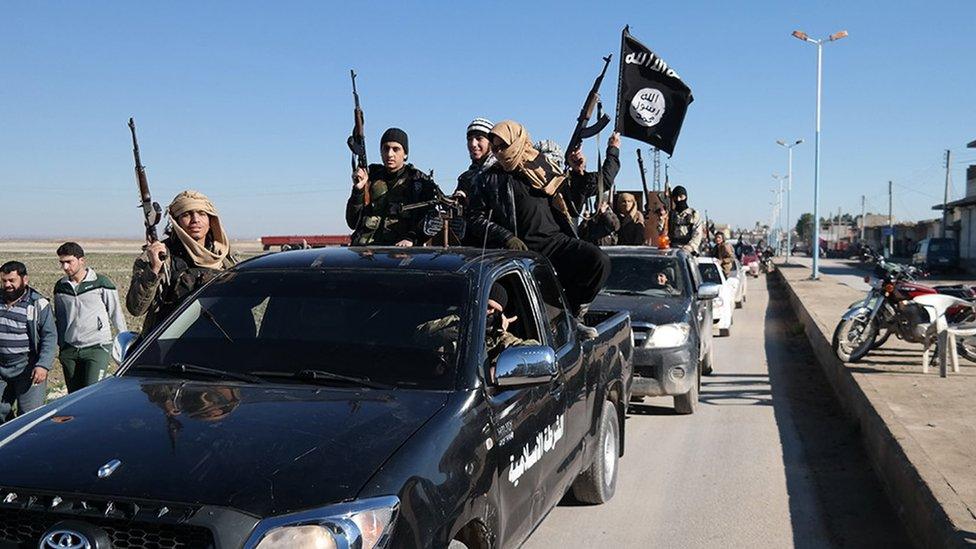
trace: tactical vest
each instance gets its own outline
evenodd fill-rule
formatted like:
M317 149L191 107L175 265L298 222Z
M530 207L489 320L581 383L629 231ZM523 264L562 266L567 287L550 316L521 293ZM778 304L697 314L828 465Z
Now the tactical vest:
M689 207L686 211L681 213L675 212L672 213L670 221L670 238L672 246L679 246L688 244L694 236L694 230L696 213L695 210Z
M383 172L378 169L372 171L369 183L371 201L363 209L357 227L352 236L352 245L360 246L371 245L391 245L406 238L415 227L417 220L415 212L406 213L401 211L400 207L423 200L424 185L433 182L424 174L415 169L412 165L406 165L399 177L391 183L379 178Z

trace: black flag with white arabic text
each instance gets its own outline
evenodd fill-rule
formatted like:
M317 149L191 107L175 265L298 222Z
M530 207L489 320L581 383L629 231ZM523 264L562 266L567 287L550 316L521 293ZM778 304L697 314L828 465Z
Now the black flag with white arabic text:
M622 32L616 120L615 128L624 136L650 144L672 156L688 106L693 100L691 90L666 62L630 35L628 26Z

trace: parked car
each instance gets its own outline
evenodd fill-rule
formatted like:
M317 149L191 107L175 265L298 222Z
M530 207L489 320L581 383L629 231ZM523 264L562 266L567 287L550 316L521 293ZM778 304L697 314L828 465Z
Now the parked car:
M693 413L697 407L701 375L711 374L713 367L711 300L719 295L720 286L702 282L692 256L678 249L662 250L649 247L604 247L611 260L612 266L610 277L594 303L596 307L613 310L625 309L630 312L635 346L633 362L633 395L639 398L649 396L673 396L675 410L683 415Z
M747 299L748 277L741 263L738 259L734 259L732 270L729 277L739 282L736 287L735 302L735 308L741 308Z
M713 319L714 327L719 330L719 335L725 337L729 335L733 322L733 314L734 304L738 283L736 279L726 278L717 259L708 257L696 257L697 268L704 283L718 284L721 288L719 296L712 300Z
M335 248L285 252L253 258L216 277L131 348L131 332L118 337L119 374L0 426L0 457L3 461L0 512L12 528L0 528L0 546L103 547L278 548L311 547L518 547L570 489L581 502L600 503L613 497L625 431L624 419L633 350L629 316L623 312L594 311L586 319L596 330L581 330L564 305L563 292L548 261L535 253L418 248ZM518 318L508 332L525 340L489 360L486 342L488 296L495 283L507 290L506 316Z
M959 259L957 241L953 238L927 238L918 242L912 257L912 264L926 271L933 272L938 271L945 272L957 269Z

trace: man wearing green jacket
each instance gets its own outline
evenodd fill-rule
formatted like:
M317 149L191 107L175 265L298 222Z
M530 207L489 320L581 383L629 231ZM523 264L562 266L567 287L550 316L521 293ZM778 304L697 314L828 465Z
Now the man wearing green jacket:
M55 314L60 352L59 357L64 373L67 388L70 393L96 383L104 377L108 369L112 339L112 324L120 333L127 330L116 287L110 279L87 267L84 251L80 245L74 242L67 242L58 248L57 253L60 265L66 276L59 280L54 287Z
M0 424L12 417L15 402L19 414L25 414L43 405L46 394L48 372L52 365L56 353L57 337L50 302L38 292L29 287L26 265L18 261L9 261L0 266L0 397Z

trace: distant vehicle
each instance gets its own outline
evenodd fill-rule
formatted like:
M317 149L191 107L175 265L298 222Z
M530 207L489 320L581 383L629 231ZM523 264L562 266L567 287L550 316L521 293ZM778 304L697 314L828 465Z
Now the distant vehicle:
M754 278L758 278L760 269L760 261L758 253L756 249L753 245L746 243L742 243L736 250L737 255L742 263Z
M955 238L926 238L917 243L911 262L914 266L921 268L926 271L933 272L937 271L946 272L958 268L958 247Z
M712 321L711 301L719 295L721 286L702 282L692 256L683 251L674 249L662 250L644 246L603 248L611 259L612 267L610 277L593 305L605 309L626 309L630 311L634 342L633 369L633 395L638 398L649 396L674 396L674 409L680 414L693 414L698 404L701 376L710 374L713 368Z
M721 337L729 336L733 321L734 302L737 289L739 283L737 279L726 278L722 270L718 259L707 257L697 257L696 261L698 270L704 283L719 284L721 288L719 296L712 300L713 320L714 327L718 329Z
M343 235L296 235L274 236L262 236L260 240L264 251L269 251L273 247L279 247L281 251L286 251L299 249L316 248L331 246L348 246L351 241L351 236L347 234Z
M586 318L591 329L581 328L563 302L563 291L548 260L531 252L419 248L345 248L265 254L221 273L190 298L162 324L133 344L133 332L120 333L115 347L123 361L118 374L0 426L4 462L0 492L0 547L250 549L448 547L452 548L519 547L570 489L579 501L598 504L613 497L624 439L632 340L628 314L591 308ZM508 334L533 342L509 347L490 360L486 333L495 334L503 313L486 314L489 291L496 283L507 290Z
M735 297L735 308L741 308L746 301L747 296L748 278L747 274L743 268L741 262L737 259L733 259L733 267L729 277L738 281Z

